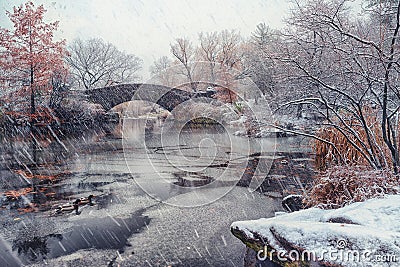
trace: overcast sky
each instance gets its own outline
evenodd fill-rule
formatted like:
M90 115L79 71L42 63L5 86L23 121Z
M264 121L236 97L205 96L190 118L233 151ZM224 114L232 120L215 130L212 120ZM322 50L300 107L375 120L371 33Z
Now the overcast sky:
M197 39L197 34L202 31L207 32L228 29L238 29L243 36L249 36L259 22L264 22L273 28L280 28L289 8L288 0L258 0L254 1L244 0L225 0L221 1L209 0L185 0L181 1L173 0L166 1L156 0L62 0L49 1L39 0L33 2L37 5L43 4L48 11L45 16L46 21L60 21L60 27L56 37L65 39L69 42L78 37L83 38L100 37L114 44L120 49L138 56L144 60L144 67L142 73L144 79L149 78L148 70L154 59L164 55L170 56L169 45L176 37L188 37L193 40ZM0 25L9 28L10 24L4 12L24 2L17 0L0 0Z

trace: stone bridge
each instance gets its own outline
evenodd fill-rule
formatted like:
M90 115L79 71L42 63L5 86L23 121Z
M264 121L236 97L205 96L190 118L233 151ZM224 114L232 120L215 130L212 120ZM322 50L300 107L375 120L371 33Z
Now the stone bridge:
M170 112L179 104L195 97L211 97L216 91L199 92L195 93L160 85L144 84L122 84L106 87L93 89L89 89L84 92L90 102L99 104L107 111L122 103L134 100L142 100L156 103Z

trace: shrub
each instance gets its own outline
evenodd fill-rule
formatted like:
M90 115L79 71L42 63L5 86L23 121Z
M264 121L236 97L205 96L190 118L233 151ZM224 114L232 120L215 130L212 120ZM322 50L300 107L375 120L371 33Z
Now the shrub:
M391 154L383 139L381 124L379 120L379 114L373 109L369 107L363 107L365 125L361 125L360 121L353 118L350 114L342 113L342 121L337 119L332 122L337 126L324 126L319 129L316 134L318 137L334 144L335 148L331 145L325 142L313 139L312 147L316 155L316 167L322 171L329 167L338 164L342 164L370 166L376 169L384 169L393 168L393 163ZM398 126L400 133L400 124Z
M101 105L92 103L85 101L77 101L73 99L66 99L60 108L56 110L57 115L63 123L77 124L82 123L94 123L99 122L105 120L105 116L106 112Z
M327 209L336 208L356 202L364 201L371 198L381 197L387 194L395 194L400 193L399 187L400 179L399 175L394 175L391 170L372 170L366 166L333 166L315 177L314 183L304 200L306 206L310 207L315 206Z

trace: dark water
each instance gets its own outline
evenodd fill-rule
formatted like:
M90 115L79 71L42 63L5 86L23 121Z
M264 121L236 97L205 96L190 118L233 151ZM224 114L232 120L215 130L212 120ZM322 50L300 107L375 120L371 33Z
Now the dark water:
M88 249L92 248L101 249L115 249L123 254L125 246L131 246L126 240L134 234L142 231L150 222L150 218L142 214L144 210L139 210L132 214L131 217L125 219L109 217L87 220L79 220L72 230L62 234L52 234L41 237L37 236L29 240L15 240L12 246L14 251L16 251L23 263L27 264L48 259L54 258L65 255L68 255L81 249Z

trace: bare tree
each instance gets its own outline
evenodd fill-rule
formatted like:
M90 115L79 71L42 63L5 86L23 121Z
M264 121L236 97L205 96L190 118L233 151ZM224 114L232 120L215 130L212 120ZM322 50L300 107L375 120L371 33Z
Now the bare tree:
M68 82L68 76L66 71L64 70L60 70L54 72L51 78L51 82L53 90L52 91L48 100L48 107L54 110L58 110L62 107L62 103L65 98L69 95L71 86Z
M67 61L71 67L71 71L79 85L87 89L105 86L114 83L124 83L133 82L138 79L138 72L142 67L142 60L134 55L125 53L119 50L111 43L106 43L101 39L96 38L85 41L78 39L73 42L69 47L70 56L67 57Z
M195 62L195 52L196 52L190 41L186 38L177 38L175 42L176 43L174 43L170 45L172 54L182 65L184 70L181 74L183 74L187 79L187 81L190 85L191 89L195 92L197 91L197 87L196 83L193 82L193 77L195 69L194 60Z
M220 42L220 51L218 55L218 60L220 64L230 69L237 67L240 62L240 49L241 39L242 39L240 35L237 31L233 30L229 31L230 30L224 30L219 34Z
M220 51L220 45L219 40L220 40L217 32L212 32L210 33L199 33L200 47L200 51L201 59L208 62L209 63L210 71L210 80L213 84L215 81L215 69L217 61L217 58Z
M173 66L173 61L169 58L167 56L163 56L154 61L152 66L150 66L150 71L151 75L157 80L154 82L158 82L163 85L167 86L172 87L176 85L176 79L174 71L172 68Z
M243 55L241 59L241 64L244 70L246 70L247 74L263 93L268 95L269 97L273 97L276 92L272 89L276 86L273 80L274 69L275 67L272 60L268 56L269 48L273 46L278 40L277 38L278 34L264 23L261 23L256 26L256 30L252 34L251 38L247 41Z
M376 10L383 5L371 6L374 17L379 13L380 20L365 16L363 20L354 20L346 0L337 1L327 0L321 1L309 0L300 3L288 22L290 27L283 33L284 39L281 45L271 49L270 56L281 67L281 72L287 74L285 82L300 85L308 88L308 94L294 98L283 106L292 105L307 105L325 119L323 126L333 129L343 137L347 144L355 150L365 162L375 169L391 168L397 173L400 165L399 158L399 114L400 104L399 81L399 65L400 51L398 43L400 24L400 4L397 0L394 8L388 0L386 9ZM332 151L343 164L347 157L338 146L328 140L321 140L333 147ZM391 20L383 19L393 15Z

